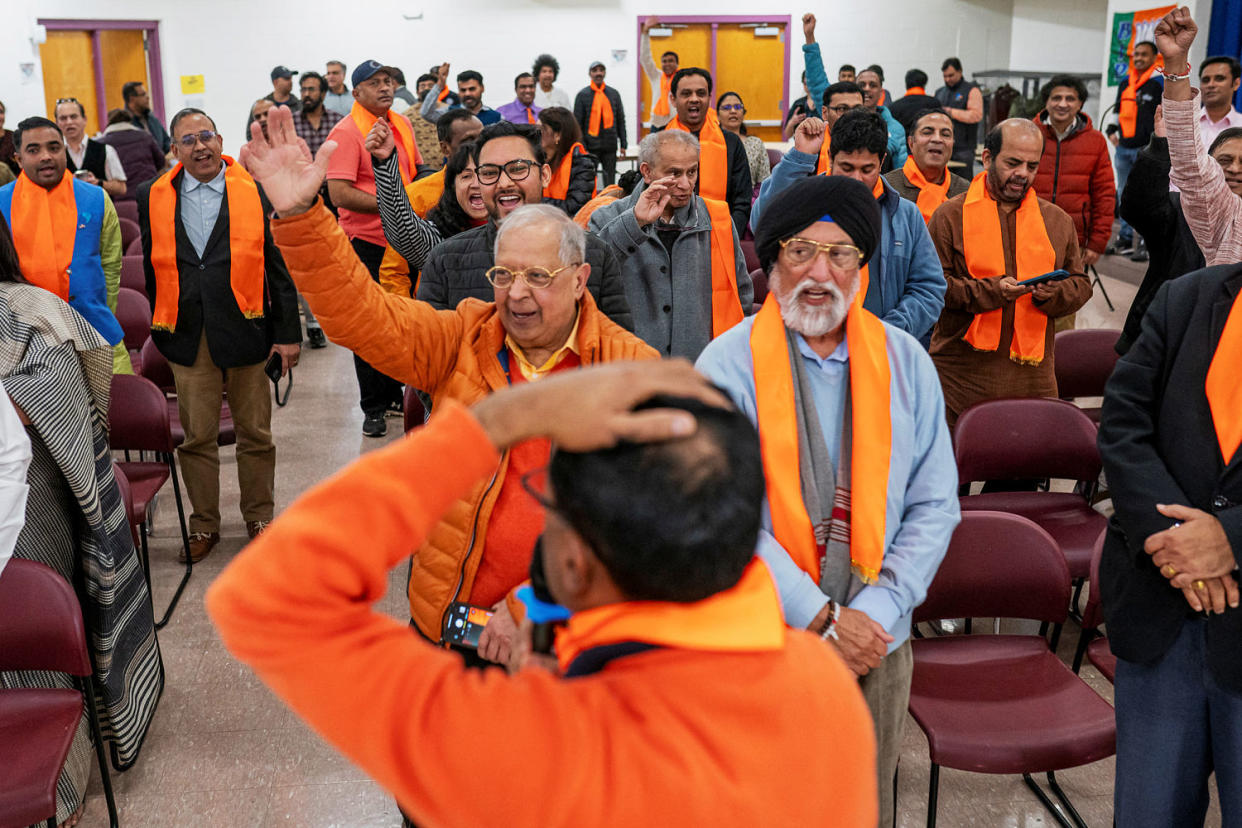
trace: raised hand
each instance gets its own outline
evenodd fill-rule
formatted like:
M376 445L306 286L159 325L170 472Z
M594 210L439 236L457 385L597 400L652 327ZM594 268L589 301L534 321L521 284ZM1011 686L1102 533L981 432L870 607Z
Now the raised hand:
M818 117L808 117L798 125L794 135L794 148L801 152L813 155L818 155L828 133L826 123Z
M1168 13L1157 25L1154 31L1154 42L1167 63L1171 62L1179 74L1184 66L1189 50L1195 39L1198 29L1188 7L1183 6Z
M439 85L443 88L447 88L447 81L450 69L450 62L443 62L439 68L437 73Z
M390 128L386 119L378 118L365 139L364 146L367 152L382 161L390 157L395 148L395 142Z
M814 14L810 13L805 13L802 18L802 23L805 41L808 45L815 43L816 18Z
M291 111L286 107L273 107L268 119L268 138L264 137L261 126L257 122L250 125L252 139L241 148L241 162L263 189L278 215L287 217L305 212L313 205L325 178L329 159L337 146L335 141L327 140L313 160L305 142L299 138L294 130Z
M635 203L633 210L635 219L642 228L657 221L666 209L672 194L671 189L674 180L671 176L652 182L642 193Z
M1162 105L1158 105L1155 112L1154 119L1154 134L1158 137L1163 138L1167 138L1167 130L1164 119Z

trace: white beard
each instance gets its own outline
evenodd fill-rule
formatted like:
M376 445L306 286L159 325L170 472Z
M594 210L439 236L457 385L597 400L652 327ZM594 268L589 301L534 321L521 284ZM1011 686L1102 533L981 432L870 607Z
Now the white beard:
M778 267L774 267L771 276L771 290L776 297L786 327L809 338L820 337L839 328L845 319L859 287L860 278L857 271L844 294L834 283L823 283L810 278L805 278L788 291L784 290L783 279ZM800 301L801 294L811 288L826 291L832 300L830 304L820 307L810 307Z

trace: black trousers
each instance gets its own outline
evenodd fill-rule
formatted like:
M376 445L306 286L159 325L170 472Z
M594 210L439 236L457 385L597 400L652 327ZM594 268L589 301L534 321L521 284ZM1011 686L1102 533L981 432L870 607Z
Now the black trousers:
M354 362L360 393L360 406L365 414L371 415L384 412L393 403L400 405L403 398L403 389L401 383L378 371L355 353ZM356 238L350 240L354 250L377 284L385 247Z
M615 183L616 175L617 154L615 150L609 153L596 153L602 172L602 177L604 186L609 186Z

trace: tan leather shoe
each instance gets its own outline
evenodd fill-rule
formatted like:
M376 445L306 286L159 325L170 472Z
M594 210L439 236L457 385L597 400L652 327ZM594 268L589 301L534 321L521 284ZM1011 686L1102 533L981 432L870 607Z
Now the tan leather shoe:
M247 522L247 529L249 537L252 540L264 532L270 523L270 521L259 520Z
M215 532L210 533L198 532L192 532L189 536L189 556L191 561L196 563L203 559L219 541L219 534ZM182 563L186 563L186 554L183 547L178 559Z

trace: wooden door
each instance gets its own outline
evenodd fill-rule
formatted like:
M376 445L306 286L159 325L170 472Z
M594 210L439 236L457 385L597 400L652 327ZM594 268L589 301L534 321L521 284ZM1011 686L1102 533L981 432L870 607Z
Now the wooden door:
M98 34L103 74L103 84L106 102L105 111L123 107L122 87L126 82L135 81L141 82L149 91L145 34L143 30L100 30Z
M747 111L745 118L748 134L756 135L765 141L781 142L781 122L786 108L785 91L787 87L785 75L786 38L787 32L784 24L766 23L759 26L753 24L719 23L716 30L716 71L714 97L729 91L736 92L742 99ZM779 35L764 34L756 35L757 31L779 29Z
M669 24L659 28L670 28L673 33L667 37L652 36L651 41L652 54L658 68L660 64L660 57L666 50L678 53L680 67L701 67L710 70L712 55L712 25L705 23L693 23L691 24ZM645 135L650 125L651 102L651 83L644 72L641 85L642 104L640 121L642 128L640 135Z
M76 98L84 107L87 124L86 131L89 136L102 129L98 119L92 39L90 33L85 31L53 31L47 31L47 39L40 47L47 114L48 119L55 120L56 100L66 98Z

